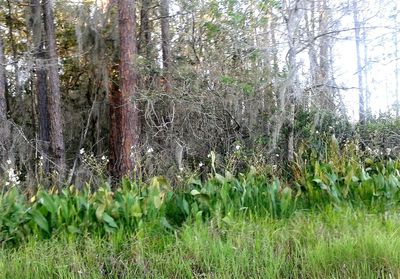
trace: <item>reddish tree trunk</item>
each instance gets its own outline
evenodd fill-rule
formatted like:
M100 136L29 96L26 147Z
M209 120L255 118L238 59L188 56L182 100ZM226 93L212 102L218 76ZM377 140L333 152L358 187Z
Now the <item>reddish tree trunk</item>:
M65 149L63 139L61 104L61 100L60 83L58 65L58 57L56 47L55 29L52 2L51 0L42 0L44 19L44 23L46 38L46 43L48 63L48 82L50 93L48 96L48 103L50 126L50 146L56 167L56 170L62 180L64 178L66 166L65 165Z
M119 30L120 43L119 70L119 88L113 85L111 89L109 98L110 106L110 163L109 167L111 174L116 180L120 180L124 176L132 177L134 166L134 153L138 143L139 137L139 123L136 84L136 78L135 65L137 46L136 41L135 0L118 0L118 6Z

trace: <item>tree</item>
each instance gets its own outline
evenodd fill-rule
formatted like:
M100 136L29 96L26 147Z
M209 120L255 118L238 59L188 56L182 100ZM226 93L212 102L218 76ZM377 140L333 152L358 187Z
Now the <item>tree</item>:
M286 26L289 51L288 49L287 60L288 74L287 87L289 104L288 127L288 138L287 157L288 161L293 161L294 156L295 114L296 103L300 98L300 85L298 75L297 49L298 47L298 34L300 26L301 17L300 16L300 11L303 10L303 4L302 0L285 1L285 9L287 9Z
M118 180L125 176L131 176L135 166L134 157L139 138L139 115L138 102L136 86L136 78L135 65L137 48L136 41L136 37L135 0L118 0L118 23L120 47L119 48L119 88L112 86L109 97L110 109L110 159L109 168L112 176Z
M394 56L395 60L395 108L396 118L399 118L399 110L400 108L399 97L400 91L399 93L400 88L399 77L399 58L400 60L399 54L399 50L398 43L399 45L398 34L399 27L398 24L398 4L396 1L394 12L394 18L393 16L395 30L394 33L394 44L395 52Z
M360 36L361 23L359 19L359 14L357 2L359 0L353 0L353 13L355 42L356 46L357 66L358 83L359 97L359 119L360 123L364 124L366 120L365 109L365 101L363 85L363 73L361 53L361 34Z
M39 141L40 151L43 158L43 169L46 174L49 170L48 158L51 156L49 152L50 132L49 115L48 108L47 76L45 64L45 56L43 32L42 8L41 7L40 0L32 0L31 5L32 9L31 20L30 20L32 32L33 46L33 51L35 59L35 82L34 89L36 94L39 132Z
M48 99L48 104L50 124L50 145L53 157L54 157L55 169L62 180L64 177L66 168L65 159L65 150L63 136L63 134L61 104L61 97L57 50L55 32L53 10L52 6L53 2L50 0L42 0L44 20L44 26L46 37L46 46L48 62L47 69L49 90Z
M163 70L163 74L165 81L165 91L170 94L171 90L170 64L171 62L170 46L169 17L169 0L161 0L160 9L161 7L161 26L162 48Z
M5 63L3 45L2 37L0 35L0 131L2 135L1 137L2 139L0 143L0 149L7 148L4 146L5 142L4 142L8 136L9 132L9 129L7 121L7 112L6 91L6 84ZM0 154L2 153L4 152L0 152Z
M139 53L145 55L146 59L150 59L151 55L152 55L151 34L150 22L149 18L150 10L150 0L142 0L142 3L140 11L140 32L139 45L138 47Z

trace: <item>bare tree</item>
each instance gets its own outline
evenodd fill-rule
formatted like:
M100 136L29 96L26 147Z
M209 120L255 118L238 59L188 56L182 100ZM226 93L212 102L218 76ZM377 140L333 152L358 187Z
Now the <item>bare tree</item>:
M357 62L358 87L359 93L359 119L360 123L364 124L366 120L365 109L365 101L363 85L363 70L362 66L361 47L361 34L360 36L361 23L359 19L358 3L356 2L359 0L353 0L353 14L355 37L356 50Z
M135 65L137 50L136 38L135 5L135 0L118 0L119 37L120 43L119 66L119 90L114 85L110 92L109 100L110 104L110 123L111 127L110 134L110 162L109 166L111 174L115 179L120 179L124 176L132 176L135 164L133 156L139 140L139 123L138 106L136 84L136 76Z
M298 44L298 33L300 25L301 17L300 11L303 10L302 4L303 4L302 0L290 0L284 1L287 14L285 19L286 25L288 44L289 49L287 55L288 79L286 89L288 93L289 104L288 123L288 136L287 157L288 161L292 161L294 158L294 137L295 113L296 103L299 99L300 93L298 74L297 52Z
M394 25L395 29L394 34L395 56L395 99L396 101L395 106L396 118L399 118L399 108L400 110L399 96L400 92L398 91L400 90L399 85L399 62L400 56L399 58L398 36L398 32L399 26L397 21L398 19L398 12L399 12L398 8L398 4L397 1L395 5L394 18Z

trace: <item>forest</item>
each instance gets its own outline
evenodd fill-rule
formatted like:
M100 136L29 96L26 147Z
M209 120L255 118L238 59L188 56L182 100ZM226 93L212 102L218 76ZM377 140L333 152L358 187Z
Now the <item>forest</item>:
M388 0L0 0L0 278L400 278L400 60L400 3Z

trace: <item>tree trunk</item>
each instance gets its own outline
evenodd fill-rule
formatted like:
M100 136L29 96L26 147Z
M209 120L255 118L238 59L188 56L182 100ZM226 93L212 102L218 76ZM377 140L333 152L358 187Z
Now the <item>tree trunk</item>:
M47 71L50 94L48 94L48 108L50 124L50 147L54 158L55 168L59 175L61 180L64 178L66 169L65 160L65 149L63 139L62 114L61 111L61 99L60 84L58 64L58 57L56 47L55 29L52 4L52 0L42 0L44 19L44 25L46 37L46 44L48 63Z
M23 111L25 110L22 95L22 89L20 85L19 67L18 64L18 54L16 42L14 35L13 20L12 13L12 9L10 0L7 0L7 9L8 7L7 22L8 26L9 38L11 46L13 61L14 68L15 88L15 95L20 99L19 106L19 110Z
M150 0L142 0L142 4L140 12L140 43L138 49L138 51L148 59L152 58L151 57L152 52L151 39L151 34L149 17L150 9Z
M170 65L171 61L170 46L169 22L169 0L161 0L160 6L161 10L161 28L162 46L163 70L163 74L165 81L165 90L167 93L171 92L172 88L171 88Z
M118 0L118 7L119 29L120 46L119 63L119 89L112 86L109 97L110 107L110 162L109 169L114 179L119 180L125 176L132 177L135 164L134 159L135 151L137 147L139 138L139 131L138 104L136 86L136 79L135 64L137 47L136 42L135 0Z
M298 73L297 57L298 37L298 30L300 21L299 10L303 8L301 5L301 1L295 1L293 6L289 5L287 6L288 14L286 22L287 34L289 51L288 52L288 75L287 87L289 103L288 128L288 132L287 159L289 162L294 160L294 152L295 144L294 140L295 132L295 114L296 104L300 98L300 93Z
M142 0L142 3L140 13L140 29L139 36L138 53L145 57L146 65L148 70L138 79L139 87L143 87L146 89L152 88L151 87L154 82L155 78L155 69L154 71L155 61L152 39L152 25L150 21L151 0Z
M363 62L363 70L364 80L365 102L364 100L365 106L365 113L367 119L369 117L371 113L370 94L368 79L368 56L367 35L367 31L365 27L363 25L362 42L364 55Z
M355 39L356 44L357 66L358 81L359 95L359 120L361 124L364 124L366 120L365 113L364 91L363 88L363 76L362 78L363 72L361 58L361 42L360 31L361 25L359 21L359 17L357 4L357 0L353 0L353 17L354 21Z
M395 54L395 104L395 108L396 118L399 118L399 108L400 110L399 96L400 92L398 91L400 90L399 85L399 62L400 56L399 58L398 38L398 33L399 27L397 22L398 16L398 5L396 1L394 20L395 24L394 38Z
M35 66L36 79L34 83L34 88L37 100L37 107L39 131L39 137L40 151L43 158L42 162L43 164L43 170L46 175L49 171L49 163L48 159L50 155L49 145L50 141L50 129L48 108L47 85L46 81L47 79L47 75L45 65L45 55L43 35L43 27L41 14L42 8L41 10L40 0L31 0L32 12L32 17L31 24L33 43L34 46Z
M2 37L0 35L0 131L1 135L0 140L0 159L5 160L4 156L6 155L7 149L7 141L9 137L10 132L8 123L7 118L7 113L6 90L6 82L5 63L5 59L4 54Z
M1 124L6 118L7 109L6 102L6 89L5 62L4 55L2 38L0 36L0 114Z

